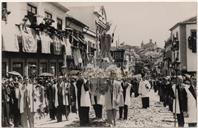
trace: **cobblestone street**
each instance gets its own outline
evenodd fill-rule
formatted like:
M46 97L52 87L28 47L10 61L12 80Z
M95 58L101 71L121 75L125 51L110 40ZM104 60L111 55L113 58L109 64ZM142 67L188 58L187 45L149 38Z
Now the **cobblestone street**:
M158 102L159 100L157 94L156 94L152 91L151 90L150 97L150 108L146 109L142 109L141 106L141 98L139 97L136 98L132 97L131 106L129 107L129 111L128 120L117 120L116 126L119 127L174 127L174 120L173 115L169 110L168 112L168 108L163 107L162 103ZM77 127L79 126L79 122L78 115L73 113L69 115L69 121L66 121L64 116L63 118L63 122L59 123L56 122L56 120L52 121L49 121L48 116L44 119L37 121L36 120L35 127L57 127L55 126L64 127ZM92 108L91 107L90 116L90 127L106 127L107 125L104 120L94 120L94 113ZM104 115L103 117L105 118L105 112L102 114ZM117 116L118 118L118 114L117 112Z
M158 96L154 94L156 93L151 92L150 101L150 107L147 109L142 109L141 106L141 99L140 97L134 98L132 100L132 104L130 108L129 109L129 116L128 120L124 121L118 121L117 126L120 127L174 127L174 120L173 115L169 110L168 112L168 108L163 107L162 103L158 102Z

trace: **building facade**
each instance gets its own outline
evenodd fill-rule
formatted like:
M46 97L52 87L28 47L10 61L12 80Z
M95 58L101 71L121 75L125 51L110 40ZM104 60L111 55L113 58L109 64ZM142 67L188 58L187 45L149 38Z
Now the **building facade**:
M72 33L69 38L70 38L71 50L69 51L71 51L70 55L72 56L67 56L67 65L69 69L81 69L86 66L86 65L88 62L87 47L87 43L85 42L84 29L86 30L90 29L85 24L75 18L71 16L67 16L66 19L66 28L71 30Z
M172 40L174 44L175 39L176 40L176 44L178 48L173 52L172 53L172 59L173 63L176 59L180 62L180 70L184 72L196 72L197 68L197 52L196 50L197 46L196 39L197 27L197 23L196 21L197 17L193 17L189 19L182 22L180 22L175 25L170 29L171 33L171 40Z
M144 44L142 40L141 47L143 49L153 50L157 48L157 43L156 42L154 43L153 44L152 39L150 39L148 43Z
M75 16L75 18L87 25L89 28L89 30L84 31L85 39L85 40L88 44L89 49L92 49L92 54L94 49L95 49L94 58L96 58L99 56L100 50L99 44L101 43L99 40L100 36L107 30L109 29L107 23L107 17L105 9L103 6L83 6L81 7L70 7L69 10L70 8L69 14ZM97 60L92 60L95 61ZM90 57L91 59L91 56Z
M96 45L96 37L95 33L94 33L91 31L88 30L83 32L84 35L84 39L87 45L87 53L88 63L93 64L95 65L96 63L96 48L97 50Z
M8 71L16 71L20 73L24 76L30 76L30 67L35 67L38 75L43 72L49 72L52 70L55 75L59 75L61 68L64 64L64 59L63 46L65 45L63 40L64 34L62 35L59 33L65 29L65 15L69 10L65 7L58 3L54 2L55 3L43 2L24 2L20 3L10 2L2 3L2 22L1 20L2 26L2 75L5 76ZM9 14L5 12L11 12ZM46 38L49 39L46 42Z
M171 70L172 66L171 68L172 60L172 41L170 37L165 43L164 49L163 62L163 70L162 68L163 72L163 75L168 76L166 75L171 75L171 72L172 68Z
M114 61L114 65L115 64L119 67L125 67L126 63L125 57L126 59L125 54L125 50L120 48L113 48L115 47L111 48L111 55Z

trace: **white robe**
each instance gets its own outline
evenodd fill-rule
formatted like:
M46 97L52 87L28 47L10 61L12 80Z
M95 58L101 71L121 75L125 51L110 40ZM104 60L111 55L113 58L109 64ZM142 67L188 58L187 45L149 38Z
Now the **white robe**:
M127 87L125 100L124 104L130 106L131 104L130 89L131 91L132 85L128 83L130 85Z
M173 113L175 113L175 110L176 112L176 114L180 114L180 109L179 100L178 93L178 89L175 90L175 85L176 87L175 83L172 87L175 97L176 97L173 101ZM175 103L176 105L176 110L175 109Z
M143 80L145 81L141 80L139 84L139 93L142 94L142 97L149 97L149 93L151 86L148 80ZM148 88L149 89L146 88L147 86Z
M114 80L113 83L113 93L111 98L111 93L112 93L110 89L108 89L108 90L105 94L105 108L106 110L110 110L114 109L118 110L118 108L120 104L122 91L121 88L121 82L116 80Z
M84 83L81 87L81 91L80 104L81 107L91 107L91 103L89 91L85 91L84 87ZM86 83L86 80L83 82Z
M62 89L63 103L63 105L66 105L66 101L65 92L65 85L64 84L66 83L62 82L61 82L60 86ZM56 83L55 86L55 107L58 107L59 106L58 99L58 88Z
M188 112L188 116L185 120L185 122L192 123L196 123L197 121L197 105L196 107L197 104L195 99L189 90L189 87L191 86L185 85L185 89L187 94L187 100L188 98L187 102Z
M35 108L34 107L33 91L33 85L29 84L23 89L22 88L23 85L19 87L20 96L19 100L20 98L19 104L20 102L20 113L23 113L25 108L28 107L29 107L31 112L36 112ZM27 98L29 102L28 106L27 107L24 100L27 100L23 98ZM27 92L27 97L24 96L25 92L26 90Z

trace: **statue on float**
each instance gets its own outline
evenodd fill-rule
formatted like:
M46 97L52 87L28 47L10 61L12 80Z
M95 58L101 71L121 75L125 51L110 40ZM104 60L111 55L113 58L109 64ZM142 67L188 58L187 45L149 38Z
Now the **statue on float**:
M104 68L108 66L108 64L113 63L114 60L113 59L111 56L110 49L111 49L111 45L113 42L114 32L111 34L106 33L110 30L110 25L111 27L110 23L107 23L106 27L107 25L107 27L99 37L100 45L99 43L100 51L100 61L101 59L100 63L101 62L100 66L101 64L101 68Z

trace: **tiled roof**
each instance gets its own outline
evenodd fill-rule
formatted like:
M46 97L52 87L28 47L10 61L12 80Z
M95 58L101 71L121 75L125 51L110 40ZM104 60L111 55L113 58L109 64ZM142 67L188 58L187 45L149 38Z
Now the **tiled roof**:
M185 24L190 23L196 23L197 21L197 17L195 16L196 17L191 17L191 18L184 21L181 23L187 23Z
M197 17L195 16L196 17L192 17L188 19L181 22L179 22L169 29L172 30L178 26L178 25L185 24L196 24L197 22Z

